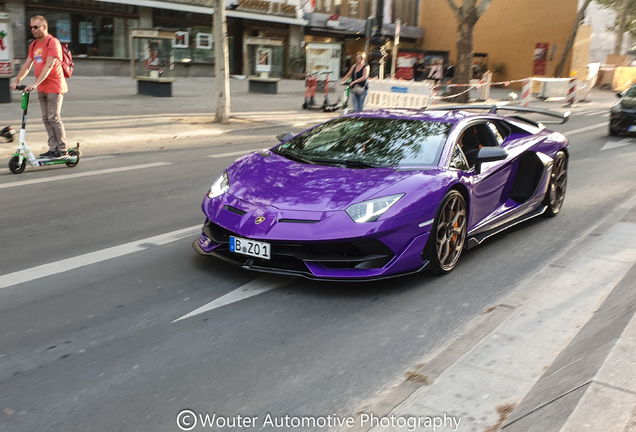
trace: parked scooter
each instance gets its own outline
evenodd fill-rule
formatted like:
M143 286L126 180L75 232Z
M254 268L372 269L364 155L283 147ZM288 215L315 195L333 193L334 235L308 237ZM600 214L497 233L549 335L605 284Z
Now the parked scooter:
M25 170L27 162L32 166L45 166L61 164L65 164L70 167L76 166L79 162L81 154L79 148L79 142L76 148L69 149L66 155L58 157L41 157L37 158L31 151L28 146L26 140L26 122L29 99L29 93L24 91L25 85L17 86L17 90L22 90L22 97L21 106L23 111L21 128L19 135L19 146L9 161L9 168L13 174L17 174L21 173Z
M329 104L328 96L329 92L329 76L332 72L328 71L324 72L319 73L325 75L324 86L324 99L322 105L315 104L315 95L317 87L318 79L316 73L309 75L308 74L306 78L305 93L305 100L302 107L307 110L319 110L324 111Z
M13 142L14 138L14 136L16 133L13 127L11 126L7 126L0 130L0 136L1 136L8 140L6 141Z
M348 101L350 94L350 85L347 83L343 92L343 94L334 104L328 105L324 108L324 112L333 112L339 109L343 108L343 114L347 114L349 112Z

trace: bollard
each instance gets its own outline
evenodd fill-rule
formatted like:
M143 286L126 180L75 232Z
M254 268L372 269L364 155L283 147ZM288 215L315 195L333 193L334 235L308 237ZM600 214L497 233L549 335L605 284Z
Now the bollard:
M567 104L564 106L570 106L574 105L575 101L576 91L576 81L574 78L570 78L569 82L567 100Z
M530 104L532 92L532 80L528 79L527 79L523 81L522 90L521 106L526 107L528 107Z

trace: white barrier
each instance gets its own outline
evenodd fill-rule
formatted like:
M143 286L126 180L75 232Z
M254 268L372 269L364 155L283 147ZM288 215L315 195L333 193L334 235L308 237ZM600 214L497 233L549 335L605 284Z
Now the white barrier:
M381 80L375 79L368 80L369 88L365 102L365 108L411 108L418 109L428 106L432 104L435 91L437 86L426 82L420 82L386 79Z
M419 82L389 79L369 79L369 88L365 102L365 108L409 108L418 109L434 105L436 100L442 97L437 95L438 86L430 82ZM540 84L537 96L542 99L547 99L551 98L565 100L570 104L574 104L576 100L589 100L590 84L585 81L577 81L572 78L532 78L512 82L522 82L522 97L520 102L522 106L529 106L532 98L534 83ZM490 96L491 80L492 75L484 75L484 79L466 87L468 92L472 89L477 89L479 101L486 101ZM509 82L494 84L511 84ZM450 84L450 87L459 86Z

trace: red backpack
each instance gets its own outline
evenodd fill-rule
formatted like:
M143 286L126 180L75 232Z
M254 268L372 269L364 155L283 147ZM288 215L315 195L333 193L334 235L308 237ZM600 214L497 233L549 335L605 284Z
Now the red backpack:
M62 51L62 68L65 78L71 78L74 68L74 64L71 52L69 48L68 43L61 43Z
M72 54L69 48L67 43L60 43L62 50L62 59L61 64L63 72L65 78L71 78L74 68L74 63L72 58ZM50 39L48 39L47 44L47 50L50 42ZM34 40L31 45L35 44Z

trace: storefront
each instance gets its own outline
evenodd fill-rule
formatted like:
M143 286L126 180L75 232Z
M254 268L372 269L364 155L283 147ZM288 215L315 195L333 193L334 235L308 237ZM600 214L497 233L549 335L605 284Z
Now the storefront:
M181 2L158 0L13 0L8 0L17 35L14 39L15 57L21 59L26 57L28 46L32 39L29 27L29 18L35 15L45 15L49 24L49 32L59 38L61 42L68 43L76 61L75 75L129 75L130 34L133 29L147 29L152 28L174 32L174 61L176 76L208 76L213 74L214 52L214 42L212 28L212 7L197 5L205 2ZM256 36L280 38L284 41L284 55L289 56L290 46L300 49L305 21L297 17L296 6L261 0L239 0L226 9L230 66L230 74L245 74L248 65L244 65L243 38Z
M371 23L366 20L314 12L311 17L309 25L305 31L305 43L319 42L326 43L339 43L342 47L342 53L340 70L342 76L347 72L349 68L355 61L355 53L366 52L368 56L373 47L369 45L367 36L372 34ZM418 46L418 42L423 36L423 30L417 27L403 25L400 29L400 41L398 50L415 51ZM386 50L385 65L387 76L390 72L391 53L395 36L395 24L385 24L383 28L383 33L388 40L385 50Z

